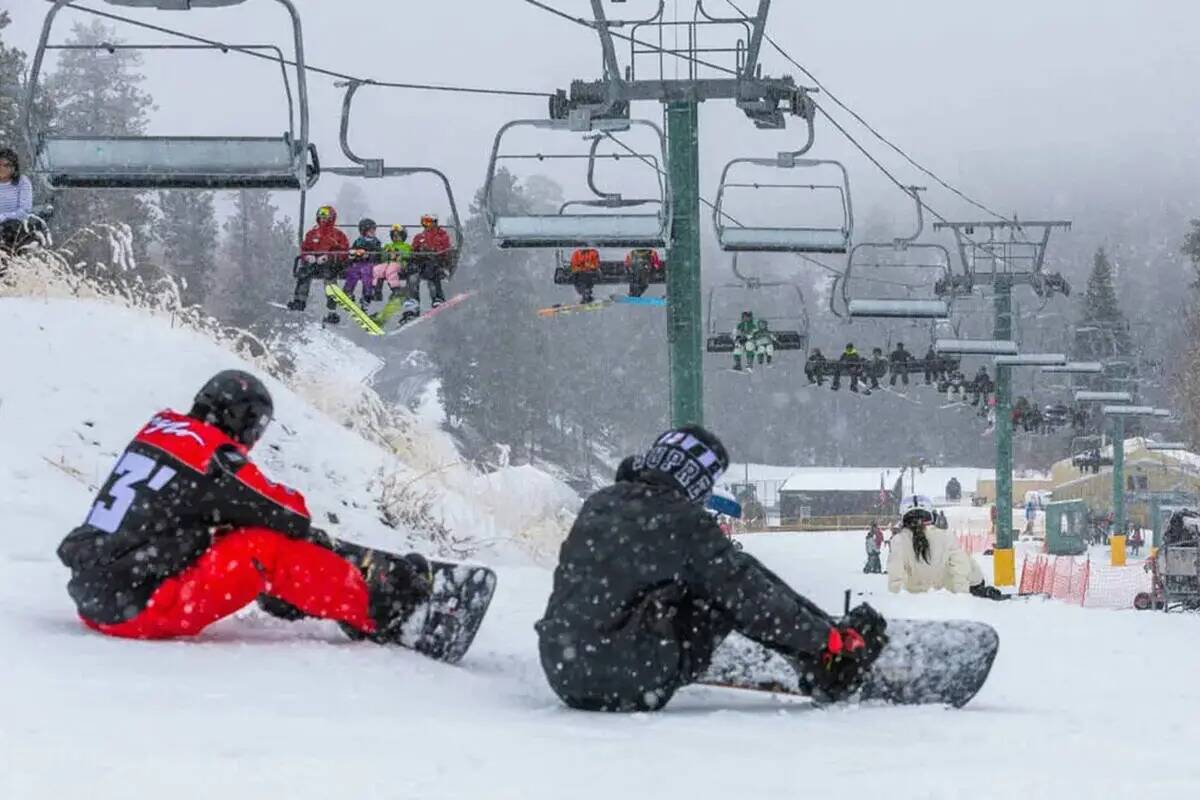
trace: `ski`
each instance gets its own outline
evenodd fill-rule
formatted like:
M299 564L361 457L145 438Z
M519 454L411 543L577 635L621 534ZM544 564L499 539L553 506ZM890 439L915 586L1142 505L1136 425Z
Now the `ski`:
M339 287L332 283L326 283L325 288L325 294L352 317L359 326L372 335L383 335L384 331L372 318Z
M583 312L597 311L612 305L617 301L609 297L608 299L597 300L590 303L564 304L558 304L537 310L537 315L544 318Z

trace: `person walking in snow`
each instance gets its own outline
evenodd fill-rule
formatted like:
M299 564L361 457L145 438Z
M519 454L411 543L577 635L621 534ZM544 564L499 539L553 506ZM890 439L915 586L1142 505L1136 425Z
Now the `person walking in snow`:
M955 536L947 530L934 527L935 513L932 504L926 496L908 495L902 501L902 527L892 538L887 568L889 591L895 593L903 590L919 593L934 589L944 589L956 593L966 593L993 600L1008 599L994 587L987 586L977 562L961 549Z
M667 704L678 689L697 680L709 666L714 650L729 633L737 631L790 660L804 685L817 699L836 700L854 691L887 642L885 620L865 603L841 619L833 618L792 589L754 557L736 547L705 509L706 500L731 461L718 437L700 426L685 426L662 434L644 455L624 459L613 484L587 499L561 548L550 598L543 617L536 625L542 669L553 691L566 705L580 710L622 712L659 710Z
M882 572L880 557L881 548L875 533L876 525L866 533L865 546L867 559L863 569L864 574L878 574Z
M335 552L336 543L313 525L304 498L298 492L268 480L248 455L271 421L274 404L264 384L248 373L232 370L217 373L199 391L187 415L165 409L152 417L127 447L99 491L86 519L61 542L57 556L72 572L67 588L86 627L119 638L162 639L195 635L261 597L264 609L288 619L306 615L339 621L352 636L384 643L398 642L407 616L430 596L432 576L428 562L420 555L355 562Z

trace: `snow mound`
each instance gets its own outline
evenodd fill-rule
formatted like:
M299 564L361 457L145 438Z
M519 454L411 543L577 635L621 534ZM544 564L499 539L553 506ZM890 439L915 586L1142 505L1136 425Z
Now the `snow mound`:
M7 377L0 389L0 498L10 533L0 541L0 554L50 557L59 539L78 522L120 450L152 412L168 407L186 410L197 387L216 371L229 368L249 369L263 376L276 401L276 420L254 453L269 475L305 493L317 524L335 535L394 549L411 548L464 557L485 553L490 560L522 559L550 550L563 533L578 499L568 488L528 467L485 476L459 459L451 439L437 427L432 410L418 416L385 407L365 383L381 363L372 355L315 327L286 352L295 369L284 382L228 350L205 333L173 325L170 317L96 300L0 298L0 373ZM423 455L413 463L405 459L405 452Z

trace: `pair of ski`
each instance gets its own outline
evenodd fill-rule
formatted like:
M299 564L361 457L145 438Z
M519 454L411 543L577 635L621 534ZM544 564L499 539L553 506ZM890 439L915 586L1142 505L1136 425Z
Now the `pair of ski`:
M667 302L665 298L655 297L635 297L627 295L611 295L610 297L588 303L564 304L559 304L537 310L538 317L548 317L601 310L615 304L636 305L650 307L667 307Z
M378 336L389 335L407 330L419 323L427 320L448 309L460 304L472 296L474 292L466 292L454 295L439 305L420 315L403 323L391 331L386 331L385 326L402 310L404 299L400 297L394 297L388 300L383 309L377 314L373 315L366 312L348 295L339 287L329 282L325 287L326 296L350 316L363 330L372 335Z

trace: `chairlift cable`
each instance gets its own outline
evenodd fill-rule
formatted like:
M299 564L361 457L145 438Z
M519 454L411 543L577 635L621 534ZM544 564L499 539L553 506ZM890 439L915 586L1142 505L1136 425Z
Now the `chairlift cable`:
M764 37L782 57L802 72L821 92L852 117L880 141L898 154L917 170L931 178L940 185L971 205L1001 220L1007 221L1008 218L966 194L914 159L905 151L883 135L860 115L844 103L823 84L818 78L795 59L769 34L764 32ZM733 0L726 0L727 4L744 17L750 19Z
M363 78L329 69L306 64L307 71L344 81L351 81L384 88L484 95L532 97L546 98L554 96L552 92L457 86L453 85L413 83L377 80L372 78ZM279 63L279 59L249 49L112 13L71 3L64 7L160 33L257 58ZM298 66L294 60L285 59L281 62L292 67Z

